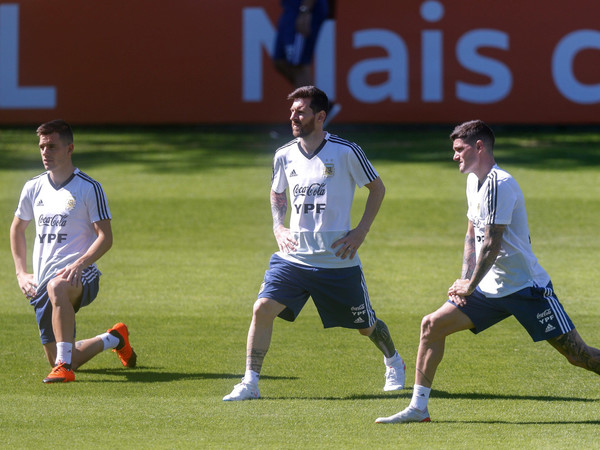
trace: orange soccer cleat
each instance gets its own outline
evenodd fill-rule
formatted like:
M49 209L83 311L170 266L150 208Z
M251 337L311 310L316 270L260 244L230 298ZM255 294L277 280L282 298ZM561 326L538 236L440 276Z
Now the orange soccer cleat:
M75 375L73 371L67 363L61 363L53 368L49 375L42 381L45 383L66 382L70 382L75 381Z
M127 326L122 323L117 323L110 329L107 332L118 338L120 342L118 346L112 351L117 353L122 363L125 367L132 368L136 366L137 355L129 343L129 334Z

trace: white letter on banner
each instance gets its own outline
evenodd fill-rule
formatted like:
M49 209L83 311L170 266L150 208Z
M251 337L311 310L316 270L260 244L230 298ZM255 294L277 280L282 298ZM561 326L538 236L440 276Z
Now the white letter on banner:
M56 105L56 87L19 87L18 83L19 53L19 4L2 4L0 8L0 109L54 109Z
M354 33L354 47L358 48L370 46L379 46L384 48L390 57L384 58L375 58L359 62L352 67L348 75L348 83L349 89L353 96L364 103L376 103L388 99L398 102L408 100L408 52L404 41L396 34L388 30L372 29ZM390 75L387 81L377 86L371 86L366 83L368 74L386 72Z
M600 83L591 85L587 85L582 83L577 80L573 72L573 61L578 52L587 49L593 49L600 50L600 32L595 30L579 30L571 33L564 37L558 44L555 49L552 60L552 72L554 81L556 86L563 96L576 103L583 104L591 104L600 102Z
M269 19L263 8L243 8L243 25L242 38L243 42L242 57L242 97L244 102L259 102L263 100L263 72L262 49L264 48L269 56L272 57L274 43L275 41L276 31Z
M492 81L488 86L478 86L461 82L456 82L456 94L458 99L467 102L481 104L498 102L508 96L512 88L512 75L510 69L505 65L491 58L479 55L477 49L484 46L499 48L505 50L509 50L509 42L508 35L503 32L492 30L480 29L465 33L458 41L456 50L458 61L466 68L474 72L489 76Z
M336 25L335 20L326 20L323 24L319 33L315 48L314 66L315 76L315 85L325 92L330 100L336 99L336 86L335 82L336 64L336 41L335 37L336 31Z
M439 102L443 101L443 38L441 32L433 30L427 30L422 32L422 99L426 102Z

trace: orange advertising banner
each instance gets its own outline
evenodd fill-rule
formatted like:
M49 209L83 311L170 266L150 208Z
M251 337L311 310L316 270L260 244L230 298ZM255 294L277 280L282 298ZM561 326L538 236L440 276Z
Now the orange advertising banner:
M37 123L58 117L79 124L163 124L274 123L286 121L289 106L285 98L292 88L274 69L271 58L280 8L279 0L143 0L25 0L0 3L0 124ZM342 123L454 123L477 117L494 123L600 124L600 3L595 0L460 1L440 0L371 1L337 0L334 19L328 20L322 28L314 55L314 82L343 106L336 120Z

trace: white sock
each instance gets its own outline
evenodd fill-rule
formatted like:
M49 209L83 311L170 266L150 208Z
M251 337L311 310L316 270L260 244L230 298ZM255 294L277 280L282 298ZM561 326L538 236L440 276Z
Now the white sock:
M410 404L410 406L423 411L427 408L427 406L431 389L420 385L415 384L413 388L413 395Z
M246 369L243 381L247 384L252 384L256 385L258 382L259 377L259 373L253 371L248 369Z
M384 356L384 361L385 365L389 367L390 366L398 362L402 361L402 359L398 353L397 350L394 355L392 357L388 358Z
M120 341L117 337L107 332L102 334L97 336L97 337L101 338L102 341L104 345L103 351L105 350L114 348L118 346Z
M72 352L73 344L69 342L57 342L56 345L57 350L57 354L55 364L58 365L62 363L71 364L72 358Z

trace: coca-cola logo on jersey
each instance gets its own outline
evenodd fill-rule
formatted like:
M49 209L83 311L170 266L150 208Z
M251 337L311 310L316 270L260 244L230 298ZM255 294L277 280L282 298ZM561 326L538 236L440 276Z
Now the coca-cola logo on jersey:
M314 183L308 186L304 186L296 185L293 190L294 196L320 196L325 195L326 191L325 186L326 188L326 183Z
M68 216L59 214L49 216L41 215L39 216L38 223L41 226L66 226Z

